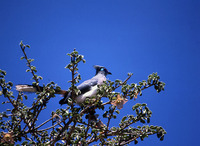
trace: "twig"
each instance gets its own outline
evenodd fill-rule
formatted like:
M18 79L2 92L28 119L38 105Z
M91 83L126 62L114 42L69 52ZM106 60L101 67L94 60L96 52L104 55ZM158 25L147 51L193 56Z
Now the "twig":
M43 110L44 104L41 104L40 106L40 110L38 105L38 109L36 110L37 112L37 114L33 120L32 125L32 127L34 127L34 123L35 123L41 111ZM47 102L51 97L51 95L48 96L50 97L46 98L47 99L43 102Z
M127 82L131 77L132 75L131 73L123 82L114 88L115 89L116 89Z
M93 134L87 144L90 144L91 142L94 138L94 134Z
M25 125L22 131L26 131L24 130L26 129L28 125Z
M52 145L56 145L54 144L59 140L62 133L67 129L69 125L75 118L76 117L73 117L70 119L69 120L65 125L60 131L56 137L56 138L51 140L50 142L52 142Z
M18 111L19 111L18 106L13 102L9 96L6 96L14 108ZM27 127L31 128L30 127L28 123L24 117L22 115L21 117L26 125L25 127L29 126ZM3 90L3 86L0 84L2 88ZM24 127L24 129L25 129L25 128Z
M71 129L70 128L70 133L69 131L67 142L69 142L70 145L70 141L71 135L75 128L77 122L74 122L74 123Z
M138 136L135 137L127 141L125 141L119 142L119 145L124 145L129 143L137 139L138 138L140 137Z
M139 135L127 141L124 141L119 144L121 145L125 145L135 140L141 136ZM145 133L148 135L153 135L153 133L149 132L150 133Z
M106 105L111 103L111 101L110 101L103 103L102 106Z
M41 90L38 84L39 84L39 82L33 70L32 70L30 61L29 61L25 51L25 45L21 45L21 48L24 55L24 57L26 60L27 61L27 65L30 69L34 79L36 82L37 83L36 86L39 92L41 92Z
M73 117L69 119L69 120L61 130L57 136L56 137L56 138L51 140L50 142L52 142L52 145L56 145L54 144L59 140L62 133L68 128L69 124L70 124L78 117L76 116L81 116L91 107L95 105L95 104L88 106L84 109L77 115L76 115ZM63 122L62 120L61 122Z
M38 111L37 114L33 120L31 127L33 128L34 126L35 121L36 123L37 118L42 110L43 104L42 106L41 104L40 109L36 110Z
M130 122L129 124L124 127L119 131L111 132L110 130L110 133L107 133L106 136L114 136L119 135L119 132L120 134L122 130L123 130L132 124L136 122L137 121L132 121L134 122ZM91 139L87 141L87 144L89 144L100 139L100 135L98 138L92 138L94 137L90 138Z
M43 131L48 130L55 127L56 126L60 124L60 122L50 127L44 129L38 130L38 132L42 132Z
M22 120L22 117L18 123L17 123L13 129L13 130L20 125L20 124Z
M55 118L55 116L52 116L51 118L47 120L37 127L34 129L38 129L39 128L51 120Z
M85 140L87 138L87 134L89 129L89 124L87 124L87 128L85 132Z
M144 86L141 90L147 89L148 88L156 84L151 84L147 86Z
M107 134L109 127L110 121L113 115L114 109L115 111L116 106L115 106L112 111L113 112L109 114L111 115L108 117L107 127L105 133L106 134Z

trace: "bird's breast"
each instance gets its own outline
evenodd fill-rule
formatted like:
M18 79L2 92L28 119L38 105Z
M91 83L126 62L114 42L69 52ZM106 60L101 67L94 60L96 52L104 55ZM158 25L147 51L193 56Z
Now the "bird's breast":
M90 88L92 89L87 92L83 94L76 97L75 99L78 105L79 104L80 104L84 102L87 97L92 97L96 95L98 87L97 86L97 85Z

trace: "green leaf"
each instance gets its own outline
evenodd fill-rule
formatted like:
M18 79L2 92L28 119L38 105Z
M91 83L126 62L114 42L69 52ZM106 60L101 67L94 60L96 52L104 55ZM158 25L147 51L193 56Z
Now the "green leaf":
M136 104L131 108L134 110L138 108L138 107L142 105L139 103L138 103Z
M23 42L21 41L19 45L21 46L19 47L23 47Z
M118 83L122 83L122 81L118 79L116 79L115 82Z
M117 130L117 128L115 127L111 127L111 131L113 132L116 132Z
M164 140L164 136L165 135L161 136L160 141L163 141Z
M9 81L8 84L11 86L13 86L13 83Z
M26 47L30 48L30 45L26 45Z
M37 71L35 66L31 66L31 70L35 71L36 73Z
M66 68L70 69L72 66L72 64L68 64L65 68Z
M148 106L146 105L148 104L145 103L141 104L141 106Z
M33 82L32 85L35 86L36 86L36 82Z
M127 118L128 117L124 116L121 121L124 122Z
M6 76L4 75L6 75L6 71L1 70L2 75Z
M36 77L41 80L42 80L44 79L40 76Z
M150 123L150 118L147 118L147 123Z
M76 52L74 48L73 54L78 54L78 52L77 50Z
M25 141L21 144L23 145L27 145L28 143L29 142Z
M128 76L132 76L134 74L132 73L128 73Z
M23 60L25 57L23 56L19 59Z
M118 110L114 111L118 114L120 114L120 111Z
M135 138L134 144L137 144L138 142Z
M27 101L28 97L27 94L26 96L25 94L24 96Z
M145 120L141 118L140 121L140 122L144 124L145 122Z

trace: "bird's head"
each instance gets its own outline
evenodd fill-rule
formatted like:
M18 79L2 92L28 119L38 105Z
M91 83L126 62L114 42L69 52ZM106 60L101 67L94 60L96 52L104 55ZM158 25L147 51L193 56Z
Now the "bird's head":
M101 73L105 75L105 76L109 74L113 74L112 73L108 71L105 67L97 65L94 65L94 67L96 70L96 75L99 73Z

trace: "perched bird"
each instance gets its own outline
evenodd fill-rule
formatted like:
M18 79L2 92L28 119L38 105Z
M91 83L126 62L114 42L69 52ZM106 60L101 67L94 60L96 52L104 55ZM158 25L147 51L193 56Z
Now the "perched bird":
M97 65L95 65L94 68L96 69L96 73L94 77L90 79L85 81L76 87L80 90L80 94L76 97L75 98L76 103L80 105L84 102L87 97L92 97L96 95L98 87L98 85L102 85L105 80L106 82L106 76L109 74L111 74L105 67ZM16 85L16 89L17 91L26 92L33 92L42 91L43 89L43 87L38 87L41 89L39 90L36 86L28 85ZM64 90L55 90L55 93L58 94L62 94L64 98L59 101L60 104L67 104L69 96L70 98L71 96L71 92L68 92Z
M76 87L80 90L81 93L76 97L75 98L76 103L78 104L82 104L85 100L88 97L92 97L96 95L98 87L96 86L103 84L104 81L106 81L106 76L109 74L111 74L105 67L97 65L94 66L94 67L96 70L96 75L92 78L88 80L85 81ZM68 99L71 95L71 93L67 93L69 94L63 98L59 103L62 105L62 104L66 104Z

